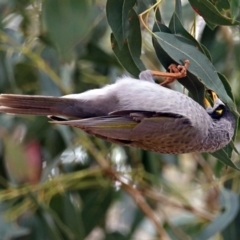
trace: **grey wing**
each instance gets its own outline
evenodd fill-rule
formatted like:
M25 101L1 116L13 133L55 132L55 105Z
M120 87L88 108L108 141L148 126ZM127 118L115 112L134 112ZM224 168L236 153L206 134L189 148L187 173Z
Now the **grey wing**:
M56 123L80 128L88 133L115 143L125 144L153 151L166 152L166 149L171 148L175 145L179 148L181 143L184 147L188 146L197 133L197 130L192 125L190 120L182 116L178 115L152 112L144 111L120 111L105 117L99 117L79 120L65 121L58 122L57 120L52 123Z
M61 119L60 121L51 121L51 123L66 125L74 127L79 128L92 135L94 135L103 139L122 144L129 144L131 141L131 137L133 129L137 126L138 122L134 121L133 119L129 117L119 116L104 116L102 117L97 117L85 119L65 121Z

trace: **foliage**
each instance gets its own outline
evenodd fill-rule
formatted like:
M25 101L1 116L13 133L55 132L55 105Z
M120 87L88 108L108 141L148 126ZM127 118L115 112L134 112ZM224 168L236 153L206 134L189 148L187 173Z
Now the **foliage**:
M233 143L212 154L163 155L115 145L90 136L79 130L50 124L45 117L0 115L0 239L72 239L198 239L236 239L239 235L239 189L238 155ZM188 76L169 86L177 91L185 91L201 105L207 89L214 90L228 106L238 120L239 95L240 85L237 79L240 77L239 0L226 1L202 0L177 1L133 0L44 0L5 0L0 2L0 85L1 93L14 93L58 96L74 92L80 92L114 82L117 77L127 73L137 77L142 70L166 68L172 63L182 64L185 59L190 60ZM234 144L239 148L239 142L237 136ZM239 130L236 126L236 135Z

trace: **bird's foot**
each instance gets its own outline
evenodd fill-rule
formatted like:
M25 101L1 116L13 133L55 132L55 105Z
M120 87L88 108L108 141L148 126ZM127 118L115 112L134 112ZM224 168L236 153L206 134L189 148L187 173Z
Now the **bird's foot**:
M181 78L186 77L187 73L187 69L190 63L190 61L189 60L185 60L184 63L184 65L181 65L171 64L168 68L170 72L164 72L152 71L152 75L154 76L158 76L165 77L165 81L162 83L161 84L162 86L171 83L177 79Z

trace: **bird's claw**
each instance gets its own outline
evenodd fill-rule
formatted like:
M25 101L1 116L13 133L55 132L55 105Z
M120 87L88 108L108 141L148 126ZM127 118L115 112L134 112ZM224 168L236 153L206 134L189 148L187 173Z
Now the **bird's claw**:
M181 65L171 64L168 68L170 72L171 73L175 75L166 77L164 82L160 84L163 85L161 86L166 85L175 81L175 79L177 79L182 78L187 76L187 69L190 63L190 61L189 60L185 60L184 63L184 65Z

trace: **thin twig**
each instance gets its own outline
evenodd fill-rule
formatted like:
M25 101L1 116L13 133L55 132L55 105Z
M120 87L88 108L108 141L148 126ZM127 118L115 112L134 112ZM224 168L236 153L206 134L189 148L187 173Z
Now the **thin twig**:
M135 188L131 185L126 183L115 173L114 178L121 183L123 189L131 195L140 208L145 214L154 224L161 240L170 240L170 238L167 233L162 226L159 221L156 217L153 211L153 210L146 201L145 199L139 190Z
M160 201L162 203L170 205L176 208L178 208L184 210L189 211L193 213L206 220L211 221L213 220L215 216L212 214L206 211L195 208L193 206L187 205L182 204L170 199L167 197L159 193L156 193L150 190L145 189L145 190L141 191L145 194L144 195L151 199L156 201Z
M109 163L95 147L93 143L86 137L85 138L83 142L84 142L84 146L95 158L98 163L105 171L107 175L116 181L120 182L123 189L131 195L131 196L146 216L152 221L155 226L157 232L158 232L160 240L169 240L171 239L158 220L155 215L154 212L150 207L140 192L140 191L135 188L130 184L125 183L122 178L118 176L120 175L112 169ZM83 140L82 138L81 136L81 140Z

